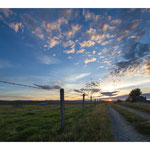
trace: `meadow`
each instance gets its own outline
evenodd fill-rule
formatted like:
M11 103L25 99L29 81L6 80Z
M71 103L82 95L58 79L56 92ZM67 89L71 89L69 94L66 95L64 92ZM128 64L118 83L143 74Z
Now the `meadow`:
M39 105L35 104L21 105L19 107L15 107L11 104L0 105L0 141L57 141L113 141L111 125L109 116L106 110L106 104L101 104L97 105L96 108L92 105L92 112L89 112L89 104L85 104L85 109L83 118L81 115L81 104L65 104L65 125L64 130L60 130L60 107L58 103L54 103L46 105Z

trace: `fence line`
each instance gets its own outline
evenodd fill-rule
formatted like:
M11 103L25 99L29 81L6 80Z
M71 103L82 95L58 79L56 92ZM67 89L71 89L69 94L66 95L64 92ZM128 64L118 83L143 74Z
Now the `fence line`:
M65 108L64 110L65 104L64 93L64 89L62 89L64 88L60 89L60 108L61 118L61 122L60 127L62 131L64 129L65 121L65 110L64 112ZM83 97L82 101L81 106L82 104L81 111L81 116L82 118L84 114L84 110L85 98L85 94L82 95ZM90 98L90 103L89 110L91 113L92 109L92 95ZM95 99L94 102L94 104L95 108L97 103L98 105L97 101L99 101Z

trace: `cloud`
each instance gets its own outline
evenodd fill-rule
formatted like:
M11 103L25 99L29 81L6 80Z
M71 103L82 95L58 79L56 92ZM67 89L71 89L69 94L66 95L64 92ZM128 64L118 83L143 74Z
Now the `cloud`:
M19 22L15 23L13 22L9 23L6 19L3 19L5 18L0 15L0 20L4 21L2 22L4 23L14 30L15 32L19 32L18 31L20 28L22 32L24 31L24 27L23 23Z
M148 21L145 17L150 15L141 12L145 9L141 9L143 10L136 9L132 11L129 9L125 10L123 10L121 11L122 15L121 20L122 20L115 30L115 33L116 39L119 43L121 46L118 47L121 49L118 53L122 57L118 60L121 60L119 61L114 64L115 66L112 70L110 74L115 76L120 77L124 75L128 75L128 73L134 74L138 70L142 68L144 68L146 69L145 61L149 55L150 53L150 44L146 41L145 40L147 37L147 26L149 26L149 22ZM129 16L126 20L126 17L125 16ZM148 69L145 73L147 72L148 74Z
M74 42L71 40L68 41L64 43L63 44L63 45L65 48L70 46L74 45Z
M38 21L30 15L26 13L22 15L21 18L24 24L29 28L35 29L37 26Z
M92 73L80 73L82 74L78 74L72 75L66 78L67 81L72 81L70 82L78 80L90 75Z
M148 74L150 74L150 58L148 56L148 60L147 58L144 62L144 67L146 71L145 73Z
M91 35L96 33L96 29L92 28L91 28L85 32L90 35Z
M48 46L49 44L48 48L52 48L59 44L60 42L54 39L50 39L48 42L47 40Z
M83 74L75 75L77 76L73 79L77 80L85 77L90 75L92 73L81 73Z
M33 84L36 86L42 89L47 90L57 89L61 89L62 87L58 85L52 86L47 85L43 85Z
M48 45L48 48L52 48L59 44L60 44L61 41L60 41L62 37L61 33L60 35L56 36L52 37L54 38L49 38L51 39L47 41Z
M61 61L56 58L49 56L45 55L41 55L36 58L40 61L40 63L48 65L55 64L61 63L59 62Z
M93 28L91 28L85 32L90 36L90 40L95 41L98 43L100 43L105 39L105 35L103 34L99 34L95 31L97 30Z
M122 20L120 19L115 19L111 21L111 25L112 24L118 25L121 24Z
M92 82L88 82L86 83L86 87L100 87L100 83L97 81L90 81Z
M65 50L64 53L68 54L73 53L75 53L75 48L73 47L69 50Z
M73 38L71 37L74 37L75 34L81 29L81 25L77 24L78 25L72 25L72 26L71 30L63 34L67 37L67 39Z
M62 24L68 24L68 20L67 20L63 17L62 17L57 20L51 23L47 23L44 21L43 20L42 26L43 30L44 28L46 32L49 33L53 31L54 30L60 30L58 31L62 30L60 28Z
M96 88L91 89L87 89L81 88L83 89L74 89L75 92L80 93L85 93L87 96L89 93L90 91L92 94L96 94L96 93L100 92L100 89Z
M114 91L112 92L101 92L102 95L109 96L113 96L117 95L118 91Z
M93 57L94 58L89 59L85 59L84 63L87 64L91 62L95 62L97 59Z
M76 52L78 53L82 53L86 50L85 49L81 49Z
M5 81L0 81L2 83L14 85L27 87L40 89L49 90L54 89L58 89L63 88L61 86L57 85L54 86L44 85L32 84L36 86L32 86L23 84L16 83Z
M91 20L95 22L97 22L100 16L98 15L96 15L88 10L84 9L83 10L83 15L86 21Z
M15 30L15 32L18 32L19 28L23 31L22 32L24 31L24 27L22 23L20 22L16 23L9 23L9 27Z
M28 85L15 83L7 81L0 81L2 83L14 85L27 87L34 88L39 88L37 87Z
M133 43L127 43L127 45L124 45L125 51L122 52L123 57L125 60L118 62L115 64L116 66L115 70L114 68L113 71L109 74L114 75L125 75L127 71L131 71L132 72L137 69L135 68L141 67L142 64L144 59L149 55L150 49L150 45L146 43L135 42Z
M90 40L86 41L84 41L81 43L80 44L81 47L90 47L95 45L95 42Z
M4 17L9 17L11 15L15 13L10 9L8 8L1 8L0 11L1 12L6 16Z
M34 31L31 32L36 35L38 37L43 40L44 38L44 34L42 32L41 28L37 27Z
M101 43L102 46L104 46L111 43L113 41L111 40L107 41L103 41L105 42Z
M104 33L105 32L108 30L114 30L116 28L113 26L108 25L110 24L104 24L103 29Z

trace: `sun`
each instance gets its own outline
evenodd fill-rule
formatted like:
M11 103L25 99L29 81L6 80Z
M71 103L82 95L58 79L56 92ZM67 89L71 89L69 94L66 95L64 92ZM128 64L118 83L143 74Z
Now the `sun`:
M110 102L112 102L112 99L107 100Z

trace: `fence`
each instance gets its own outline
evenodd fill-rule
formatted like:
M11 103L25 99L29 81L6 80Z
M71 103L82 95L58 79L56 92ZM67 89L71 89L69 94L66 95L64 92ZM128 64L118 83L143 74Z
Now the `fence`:
M65 119L65 107L64 103L65 105L64 94L64 89L60 89L60 107L61 117L61 121L60 128L63 129L64 129L65 121L64 123ZM81 117L83 117L84 113L84 108L85 98L85 94L81 95L83 96L82 102L81 105L82 103L81 112ZM90 103L89 112L91 112L92 108L92 95L90 98ZM100 103L99 102L96 98L94 101L94 105L96 108L96 104Z
M62 87L60 90L60 107L61 119L60 128L63 129L64 129L65 121L65 103L64 94L64 90ZM39 89L38 87L25 85L23 84L12 83L10 82L0 81L2 83L10 84L14 85L27 87ZM82 103L81 110L81 117L83 117L85 108L84 105L85 107L85 94L81 95L83 96L82 102L81 105ZM92 110L92 98L94 97L90 96L90 101L89 112L93 111ZM99 102L96 98L94 101L94 105L96 108L96 104L100 103ZM70 96L69 94L68 96Z

